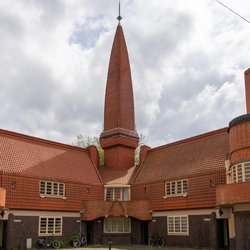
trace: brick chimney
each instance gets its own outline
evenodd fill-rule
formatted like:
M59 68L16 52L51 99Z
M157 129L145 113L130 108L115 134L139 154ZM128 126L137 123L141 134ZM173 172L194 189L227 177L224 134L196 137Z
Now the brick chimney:
M248 115L250 112L250 68L248 69L244 72L245 76L245 88L246 104L246 111Z

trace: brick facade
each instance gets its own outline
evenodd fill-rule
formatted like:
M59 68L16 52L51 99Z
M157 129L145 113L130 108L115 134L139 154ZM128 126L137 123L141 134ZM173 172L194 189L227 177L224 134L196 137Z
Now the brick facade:
M86 236L89 244L106 244L111 240L116 244L147 244L149 236L156 234L164 237L167 246L180 246L200 248L206 247L213 250L229 248L231 250L250 250L250 208L248 168L246 168L246 183L236 183L228 185L227 181L233 164L250 160L250 84L249 68L245 73L247 114L236 118L227 127L151 149L147 146L141 146L139 167L135 162L135 150L138 145L139 139L135 126L133 91L128 52L122 28L119 22L116 32L111 53L106 90L104 114L104 129L100 136L100 143L104 150L104 166L99 166L98 150L93 146L83 149L3 130L0 130L1 149L0 154L0 200L2 237L3 249L8 250L14 247L25 250L27 237L31 239L34 247L38 238L39 215L44 213L63 214L63 235L57 238L68 243L72 236L81 230ZM104 233L104 219L108 217L120 217L123 216L131 218L131 233ZM172 235L168 233L167 224L171 213L178 216L188 215L188 235ZM49 195L40 195L40 180L49 183ZM59 195L59 181L65 188L65 195ZM171 194L166 192L166 182L171 183ZM104 190L110 188L108 195L104 197ZM181 183L187 183L185 190ZM20 211L26 214L20 216Z

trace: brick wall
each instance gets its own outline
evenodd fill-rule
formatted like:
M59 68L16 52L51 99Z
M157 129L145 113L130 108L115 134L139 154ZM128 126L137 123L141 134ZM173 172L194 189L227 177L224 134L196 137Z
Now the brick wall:
M188 179L188 191L187 196L183 196L169 197L164 199L165 193L165 181L161 181L153 183L148 183L137 185L133 185L131 195L132 200L143 199L150 199L150 206L151 210L155 211L159 211L180 209L201 208L205 208L214 207L216 204L216 186L226 183L225 170L224 168L219 171L213 171L201 174L198 174L190 176L183 176L178 179Z
M14 209L32 209L60 211L80 211L82 208L84 200L98 200L103 199L103 186L84 185L84 184L72 181L73 182L65 181L66 195L66 199L45 197L43 198L40 197L39 188L39 183L40 179L35 177L17 175L11 174L13 175L3 175L2 180L2 187L6 189L6 207ZM64 181L62 180L52 180L55 181Z
M120 147L118 146L116 147L105 149L104 156L104 162L105 166L115 168L126 168L134 166L135 158L134 160L135 154L135 150L130 148L124 147Z
M234 214L235 218L235 245L236 249L245 250L249 250L250 248L250 211L243 211L239 212L235 212Z
M193 215L188 217L189 221L189 235L186 236L182 235L168 235L167 224L167 217L154 217L152 221L149 224L149 236L154 235L159 235L165 238L165 246L178 246L183 247L202 248L217 249L216 229L216 218L212 215Z
M8 220L4 229L6 237L4 244L5 246L5 250L10 250L14 247L19 247L19 249L26 249L26 239L31 237L32 241L32 247L37 247L38 234L39 220L39 216L15 216L12 214L10 214ZM80 218L75 218L63 217L63 227L62 236L53 237L55 239L62 240L65 242L69 242L71 237L75 234L79 234L79 223L76 221ZM84 224L83 226L83 233L84 231ZM50 238L52 237L47 237Z

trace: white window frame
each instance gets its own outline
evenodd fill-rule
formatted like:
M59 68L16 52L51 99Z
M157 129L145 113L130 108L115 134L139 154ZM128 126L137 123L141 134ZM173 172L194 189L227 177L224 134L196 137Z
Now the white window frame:
M189 219L187 215L183 215L179 216L168 216L167 219L167 223L168 235L179 235L188 236L189 234ZM179 226L178 224L179 222Z
M242 163L236 164L232 166L231 167L231 183L236 183L250 181L250 162L246 162Z
M57 182L51 181L40 180L39 184L39 188L40 196L43 197L64 198L65 198L65 183L61 182Z
M109 234L124 234L131 233L131 219L127 217L109 217L104 219L103 228L103 232ZM125 220L127 224L127 229L125 224L124 224ZM119 230L119 222L121 227L122 225L122 229L120 228Z
M106 201L114 201L118 200L119 201L130 201L131 197L131 191L130 186L105 186L104 199ZM107 195L108 193L108 189L112 193L110 198L109 199ZM124 190L128 191L127 192L126 197L124 196L125 192ZM118 193L118 197L117 195Z
M62 217L46 216L40 216L39 219L39 225L38 232L38 236L61 236L62 234L62 230L63 222Z
M165 197L182 196L186 196L188 192L188 180L186 179L180 179L182 180L178 180L165 182Z

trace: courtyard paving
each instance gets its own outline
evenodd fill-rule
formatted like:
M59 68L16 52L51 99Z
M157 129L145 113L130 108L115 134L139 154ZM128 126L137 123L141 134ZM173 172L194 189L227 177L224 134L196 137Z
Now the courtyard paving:
M167 246L162 248L155 247L151 247L144 245L135 245L131 246L112 246L111 250L143 250L148 249L148 250L152 249L152 250L156 249L161 250L159 249L166 250L194 250L194 248L190 248L176 247L171 247ZM101 245L103 246L89 246L80 248L76 248L74 249L83 250L91 250L95 249L102 250L106 250L110 248L107 246ZM203 250L207 250L209 249L201 248L195 248L195 250L201 249ZM70 249L72 250L72 248L67 248Z

